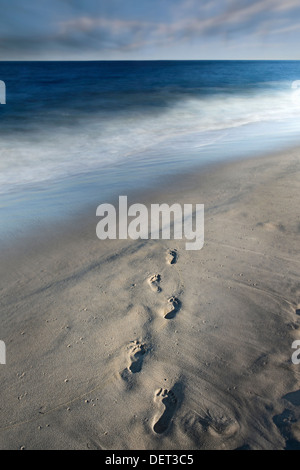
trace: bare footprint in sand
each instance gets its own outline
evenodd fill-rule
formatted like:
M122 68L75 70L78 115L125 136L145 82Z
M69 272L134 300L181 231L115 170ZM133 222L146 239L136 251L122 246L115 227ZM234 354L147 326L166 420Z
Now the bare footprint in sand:
M181 307L181 303L179 299L173 296L168 299L167 304L163 311L163 314L164 318L169 319L173 319Z
M159 292L161 291L161 287L159 285L161 278L160 274L153 274L148 280L148 282L151 288L154 292Z
M140 372L142 367L143 360L146 353L146 348L145 344L141 343L137 340L131 343L129 347L129 364L127 368L123 370L122 374L121 372L121 377L125 380L129 378L130 373L134 374Z
M173 265L171 264L176 264L178 255L177 254L177 250L175 249L173 250L168 250L166 254L166 259L167 263Z
M161 408L163 404L164 409L165 408L160 416L153 426L153 431L158 434L164 433L168 428L170 424L176 409L177 403L177 399L173 391L161 388L156 392L154 400Z

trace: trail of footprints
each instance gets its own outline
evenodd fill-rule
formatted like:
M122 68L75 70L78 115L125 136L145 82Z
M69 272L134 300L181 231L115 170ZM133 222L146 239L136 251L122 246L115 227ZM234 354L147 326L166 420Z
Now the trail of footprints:
M178 401L174 391L161 388L154 393L154 401L158 409L157 415L154 420L153 429L154 433L158 434L162 434L168 429L176 410ZM138 340L135 340L130 343L128 347L128 365L120 374L124 381L129 381L133 374L140 372L142 368L144 357L148 350L146 345ZM165 302L161 309L161 315L168 320L173 319L181 308L181 302L176 296L170 296ZM155 293L160 293L162 290L160 286L161 278L161 274L153 274L148 278L147 282L151 290ZM178 257L177 249L166 251L166 263L172 265L176 264Z
M167 389L159 388L154 395L154 402L157 407L157 413L154 418L152 429L155 434L161 435L167 431L172 421L178 405L178 398L172 389ZM129 381L133 374L139 373L142 369L144 358L149 350L146 344L136 340L130 343L128 347L128 365L120 374L124 381ZM220 434L224 433L227 435L235 434L237 430L237 423L227 419L225 423L221 420L215 422L209 414L205 419L197 419L204 429L210 428L210 433ZM177 314L181 308L181 300L174 295L165 300L164 304L161 309L160 314L167 320L173 319ZM274 423L279 427L282 434L287 440L287 447L295 443L290 437L291 433L287 425L282 426L282 422L287 422L286 415L290 416L292 410L284 410L283 414L273 417ZM163 290L160 285L161 279L161 274L155 273L148 278L147 282L151 290L155 293L159 293ZM179 257L176 249L166 251L166 263L170 265L175 265ZM295 310L296 315L300 315L300 303Z

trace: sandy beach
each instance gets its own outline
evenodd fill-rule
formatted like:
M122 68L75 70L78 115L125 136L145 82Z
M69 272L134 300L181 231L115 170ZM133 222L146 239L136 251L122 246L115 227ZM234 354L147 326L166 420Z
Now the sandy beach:
M184 240L99 240L96 236L96 207L89 207L85 220L78 220L72 225L34 234L20 245L12 245L1 253L1 284L0 288L1 338L7 346L7 366L1 366L0 447L8 449L250 449L273 449L300 448L300 366L291 362L292 342L300 337L300 318L296 313L300 300L299 242L300 238L300 149L294 149L281 154L219 164L181 177L166 179L164 187L136 197L142 203L197 203L205 205L205 244L201 251L186 251Z

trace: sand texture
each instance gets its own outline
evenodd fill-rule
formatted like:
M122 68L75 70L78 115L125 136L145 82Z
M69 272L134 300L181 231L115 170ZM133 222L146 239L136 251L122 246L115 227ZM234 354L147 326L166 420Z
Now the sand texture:
M67 228L47 241L39 242L39 233L34 243L7 250L1 254L0 310L1 314L0 337L7 345L7 366L1 366L0 427L0 447L7 449L257 449L300 448L300 367L291 363L291 343L300 337L300 316L296 314L300 304L300 151L296 149L284 154L225 164L166 182L162 191L153 191L147 202L205 203L205 244L201 251L186 251L184 240L145 240L101 241L96 238L95 208L91 209L91 221L76 231Z

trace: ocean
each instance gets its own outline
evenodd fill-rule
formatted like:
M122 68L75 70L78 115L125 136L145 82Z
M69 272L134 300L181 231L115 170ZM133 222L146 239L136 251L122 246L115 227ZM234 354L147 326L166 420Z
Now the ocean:
M67 219L88 205L98 205L118 195L125 195L134 189L150 188L163 183L164 177L189 171L212 162L255 156L300 144L300 96L292 86L293 81L300 80L300 61L96 61L92 62L0 62L0 79L6 83L6 105L0 105L0 240L20 232L24 233L44 223Z

